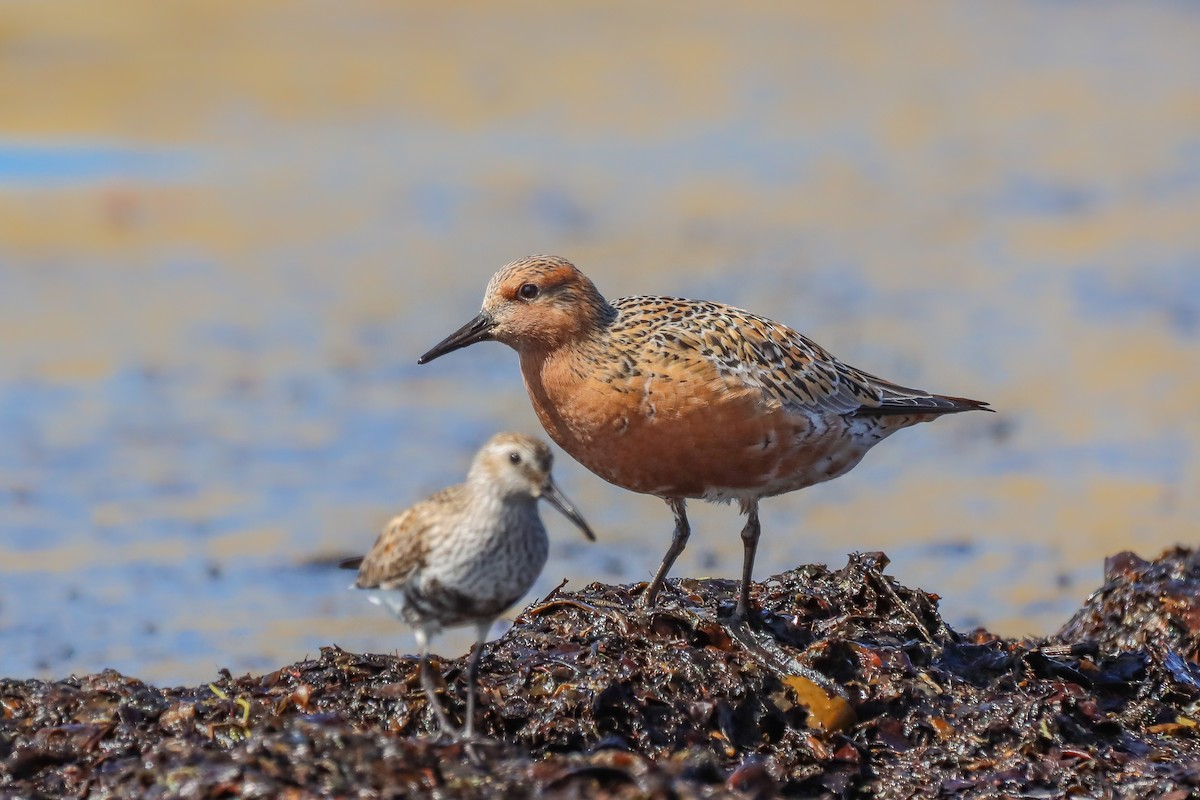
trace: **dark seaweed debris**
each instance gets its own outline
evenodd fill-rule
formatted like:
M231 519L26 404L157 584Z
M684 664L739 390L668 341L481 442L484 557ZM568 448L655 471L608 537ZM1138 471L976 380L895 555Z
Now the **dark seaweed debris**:
M732 595L730 581L680 580L651 613L631 605L640 587L591 585L578 592L558 592L524 611L511 631L488 647L481 666L481 729L496 740L482 745L436 742L413 660L324 648L320 656L262 676L224 677L204 687L160 689L110 671L56 682L0 680L0 796L17 797L219 798L224 797L652 797L1129 797L1181 799L1200 793L1200 555L1180 548L1148 563L1126 553L1108 560L1107 581L1057 636L1044 640L1004 640L980 630L964 636L945 626L933 595L900 586L881 572L888 561L880 554L854 555L842 571L806 566L755 585L758 612L749 627L729 628L714 611ZM451 715L461 717L464 660L441 662Z

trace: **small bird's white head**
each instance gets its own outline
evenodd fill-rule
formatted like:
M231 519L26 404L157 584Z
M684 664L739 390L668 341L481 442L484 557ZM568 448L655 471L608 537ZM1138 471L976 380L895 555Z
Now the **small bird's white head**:
M553 457L549 447L543 442L533 437L510 433L500 433L488 440L475 456L469 472L468 480L473 483L485 482L496 492L502 496L527 496L535 499L540 497L551 472Z
M553 456L549 446L535 437L512 433L501 433L492 437L477 453L468 474L468 483L478 486L486 486L486 491L492 492L505 500L544 499L575 523L589 539L595 539L594 535L580 514L559 490L551 475Z

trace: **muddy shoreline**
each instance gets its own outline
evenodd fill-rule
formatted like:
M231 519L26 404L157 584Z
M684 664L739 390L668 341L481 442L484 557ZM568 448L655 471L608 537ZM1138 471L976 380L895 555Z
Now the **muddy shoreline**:
M318 657L257 676L229 676L197 687L159 688L110 671L53 682L0 680L0 796L7 797L471 797L827 797L872 796L1023 797L1107 796L1182 799L1200 791L1200 553L1176 548L1149 562L1125 552L1107 559L1105 582L1057 634L1040 640L1005 640L982 630L956 633L941 618L936 596L899 585L886 574L883 554L857 554L839 571L810 565L770 578L754 587L758 609L749 627L730 628L717 613L728 613L733 582L682 579L651 614L631 605L642 585L563 589L524 610L510 631L489 645L481 664L480 729L496 741L473 746L430 739L431 720L412 657L354 654L330 645ZM451 717L462 718L464 659L439 661Z

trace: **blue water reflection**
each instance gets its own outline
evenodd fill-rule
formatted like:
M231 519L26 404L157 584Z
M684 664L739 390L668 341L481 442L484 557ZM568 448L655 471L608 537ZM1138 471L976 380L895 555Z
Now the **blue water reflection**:
M116 179L146 181L178 180L196 168L198 160L195 155L170 151L161 151L125 145L69 143L51 144L27 142L19 143L0 141L0 185L39 185L43 186L70 185Z

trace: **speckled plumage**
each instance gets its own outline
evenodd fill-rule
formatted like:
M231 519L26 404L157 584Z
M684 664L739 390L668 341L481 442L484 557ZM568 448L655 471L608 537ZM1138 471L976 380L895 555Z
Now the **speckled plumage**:
M551 477L552 454L544 441L518 434L497 434L476 455L465 483L442 489L389 521L366 557L345 561L342 566L359 568L355 588L374 591L372 600L385 605L415 628L421 652L422 681L443 730L451 728L435 697L427 672L428 642L441 628L472 624L478 628L478 640L472 655L469 680L466 735L472 735L475 671L488 631L497 617L529 590L543 568L548 554L548 538L536 505L539 498L546 499L580 527L589 538L595 538L582 518L561 494Z
M743 580L736 615L746 615L749 583L758 535L757 503L762 498L798 489L845 474L874 445L899 429L949 413L986 408L986 403L903 387L844 364L811 340L791 328L758 315L719 303L653 296L634 296L607 301L569 261L553 256L534 256L505 265L489 282L480 315L421 358L421 363L479 340L494 339L516 348L534 410L551 438L590 470L620 487L665 498L676 515L673 543L644 598L651 603L689 535L684 500L738 501L747 515Z

